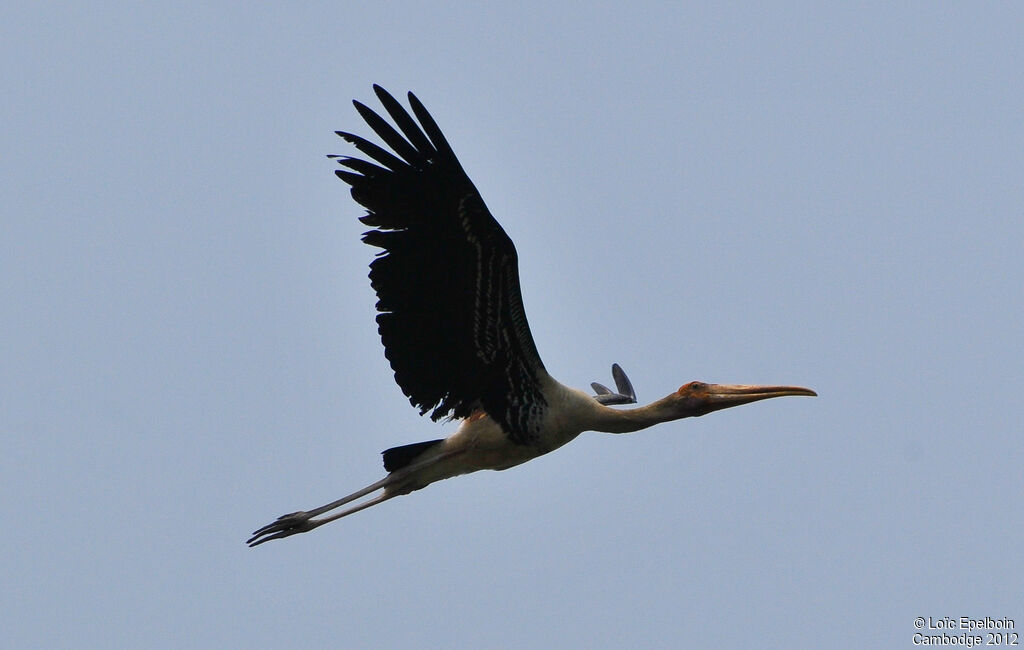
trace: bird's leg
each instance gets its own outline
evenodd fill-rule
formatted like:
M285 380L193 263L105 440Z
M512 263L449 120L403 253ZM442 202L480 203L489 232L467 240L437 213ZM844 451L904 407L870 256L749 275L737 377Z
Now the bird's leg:
M264 542L308 531L317 527L321 524L314 521L313 518L387 486L393 482L392 475L390 474L384 478L360 490L328 504L309 511L299 511L283 515L273 522L253 532L253 535L247 542L251 547Z
M284 538L295 534L307 532L327 523L377 504L406 492L397 491L391 492L385 491L380 495L363 503L333 515L319 519L314 518L340 507L375 491L399 484L417 472L447 458L463 452L456 449L427 459L390 473L382 479L368 486L342 498L309 511L299 511L283 515L273 522L253 532L252 537L245 542L250 546L255 546L267 541Z
M296 534L310 531L322 525L380 503L400 494L383 492L372 499L332 515L318 519L312 519L311 513L303 512L292 513L281 517L273 523L254 532L253 536L246 542L251 548L265 542L290 536Z

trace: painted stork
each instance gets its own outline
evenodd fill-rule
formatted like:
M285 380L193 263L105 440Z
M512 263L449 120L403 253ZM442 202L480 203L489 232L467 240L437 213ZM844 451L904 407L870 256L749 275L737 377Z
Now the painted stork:
M385 351L400 388L422 415L431 410L431 419L461 419L461 424L450 437L391 448L382 453L386 477L360 490L314 510L290 513L255 531L247 543L251 546L301 533L443 479L484 469L504 470L555 450L584 432L629 433L658 424L766 399L785 396L816 396L813 390L795 386L718 385L693 381L647 406L620 410L610 406L637 402L630 381L618 365L612 366L616 392L594 382L595 397L561 384L547 373L535 346L522 305L515 246L488 209L431 115L411 92L407 97L416 120L388 93L376 84L373 90L397 128L357 100L354 108L391 151L349 132L336 132L369 159L333 155L343 168L334 173L351 187L351 197L368 211L360 220L373 229L363 235L363 241L382 250L370 265L369 280L378 297L376 321ZM379 490L377 496L333 514L326 514Z

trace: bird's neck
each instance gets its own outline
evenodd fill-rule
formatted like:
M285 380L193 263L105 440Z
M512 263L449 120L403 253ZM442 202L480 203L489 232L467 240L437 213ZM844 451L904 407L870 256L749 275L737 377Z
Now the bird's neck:
M600 405L598 409L593 412L591 425L588 430L609 433L628 433L644 429L660 423L677 419L681 417L672 406L672 395L644 406L631 409L616 409Z

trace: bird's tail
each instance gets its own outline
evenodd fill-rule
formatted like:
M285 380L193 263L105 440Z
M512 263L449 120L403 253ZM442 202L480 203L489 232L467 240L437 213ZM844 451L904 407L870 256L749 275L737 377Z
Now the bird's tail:
M386 471L391 472L401 469L409 465L426 450L442 442L443 438L390 448L382 452L384 467Z

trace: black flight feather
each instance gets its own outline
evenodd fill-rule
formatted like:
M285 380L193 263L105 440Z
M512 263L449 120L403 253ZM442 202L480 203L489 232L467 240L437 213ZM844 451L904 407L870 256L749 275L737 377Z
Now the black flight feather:
M340 158L337 176L350 185L352 197L368 211L360 220L371 228L362 241L383 250L370 264L370 282L378 297L378 329L397 383L413 405L436 420L446 417L463 418L482 408L517 443L528 444L537 440L546 404L540 385L547 376L530 333L522 303L515 246L489 211L432 117L412 93L408 98L416 120L384 89L374 85L374 90L398 130L364 104L354 102L359 114L397 156L365 139L345 132L337 133L378 164L356 158Z

